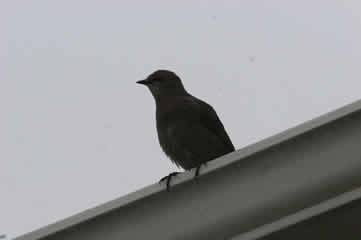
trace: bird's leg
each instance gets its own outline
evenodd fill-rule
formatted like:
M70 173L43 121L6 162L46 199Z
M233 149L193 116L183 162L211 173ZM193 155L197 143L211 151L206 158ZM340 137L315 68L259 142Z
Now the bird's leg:
M201 165L196 168L194 179L195 177L196 179L199 175L200 169L202 165Z
M168 175L159 180L160 183L166 180L166 188L169 193L170 189L170 182L172 177L177 175L181 172L173 172Z
M201 167L203 166L201 165L206 165L206 163L204 163L202 164L197 167L196 168L195 174L194 178L197 178L199 176Z

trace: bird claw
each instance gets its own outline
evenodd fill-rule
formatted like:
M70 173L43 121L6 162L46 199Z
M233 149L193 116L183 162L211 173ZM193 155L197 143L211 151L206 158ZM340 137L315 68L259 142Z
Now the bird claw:
M180 173L178 172L174 172L170 173L170 174L166 176L161 179L160 179L159 183L164 182L162 181L166 181L166 188L169 193L170 189L170 182L172 177L177 175Z

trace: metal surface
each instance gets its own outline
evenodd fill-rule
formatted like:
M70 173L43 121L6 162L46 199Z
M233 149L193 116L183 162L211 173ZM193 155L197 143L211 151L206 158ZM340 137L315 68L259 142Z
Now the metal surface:
M85 239L89 240L98 239L110 240L117 239L227 239L250 231L288 216L357 188L361 185L361 111L361 101L350 105L255 144L210 162L201 172L202 176L196 181L192 180L193 173L185 173L177 178L171 192L166 192L163 185L156 184L98 207L20 237L17 240L44 239Z
M257 240L278 240L282 239L303 240L318 240L322 239L333 240L361 240L361 199L348 203L348 204L315 217L309 219L305 221L273 233L262 238Z
M231 240L244 240L257 239L261 240L286 239L291 239L295 240L300 239L317 240L322 239L345 239L349 240L353 239L358 240L361 239L361 188L342 194L341 195L308 208L302 210L289 216L283 217L281 219L252 230L246 233L242 233L232 238ZM353 238L349 237L354 236Z

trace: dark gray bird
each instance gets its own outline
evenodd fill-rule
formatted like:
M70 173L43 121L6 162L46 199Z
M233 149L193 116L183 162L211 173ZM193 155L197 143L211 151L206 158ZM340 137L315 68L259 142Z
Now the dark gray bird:
M165 70L158 70L151 74L144 80L138 81L137 83L146 85L150 90L155 100L156 106L156 124L160 146L172 162L186 170L197 167L196 176L198 176L200 167L202 164L235 150L233 145L214 109L207 103L193 96L186 91L180 79L175 73ZM169 190L170 177L178 173L172 173L160 181L167 179L167 189Z

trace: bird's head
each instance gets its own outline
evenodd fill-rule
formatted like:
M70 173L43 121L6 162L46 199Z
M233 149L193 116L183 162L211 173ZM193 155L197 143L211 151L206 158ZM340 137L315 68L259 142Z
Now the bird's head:
M186 90L185 90L180 78L173 72L166 70L157 70L151 74L144 80L137 81L137 83L142 84L148 87L155 98L156 98L163 95L168 95L170 96L186 94Z

